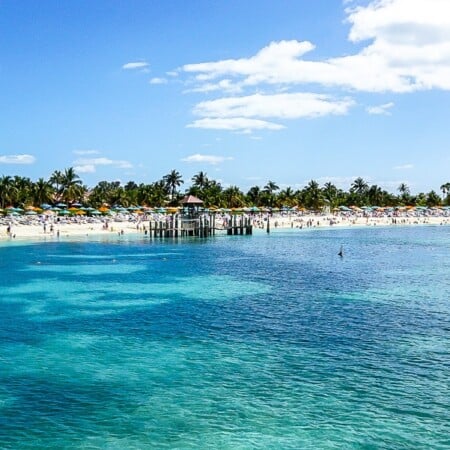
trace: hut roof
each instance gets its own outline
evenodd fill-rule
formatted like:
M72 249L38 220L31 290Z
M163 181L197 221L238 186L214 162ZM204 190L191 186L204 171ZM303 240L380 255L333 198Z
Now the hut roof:
M181 200L181 204L186 205L199 205L203 204L203 201L196 197L192 195L187 195Z

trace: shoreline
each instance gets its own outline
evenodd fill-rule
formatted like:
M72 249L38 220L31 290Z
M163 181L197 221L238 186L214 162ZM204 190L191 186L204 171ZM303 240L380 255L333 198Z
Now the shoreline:
M0 244L11 242L28 242L32 243L45 242L64 242L68 239L84 237L94 239L105 237L138 236L146 236L145 231L149 221L109 221L107 228L103 221L87 223L57 223L50 232L41 224L12 224L10 235L7 234L6 227L0 230ZM321 230L383 227L385 228L428 226L450 226L450 216L402 217L395 218L395 224L392 217L362 217L322 216L306 215L304 216L274 216L269 218L270 232L291 230L300 232L308 230ZM254 218L253 225L255 233L267 232L267 218Z

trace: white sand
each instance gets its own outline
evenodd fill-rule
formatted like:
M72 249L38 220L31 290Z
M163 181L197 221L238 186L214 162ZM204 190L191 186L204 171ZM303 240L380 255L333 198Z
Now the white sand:
M12 239L20 239L33 241L48 240L70 237L95 236L109 236L121 234L127 235L132 234L144 234L145 226L148 230L148 221L116 221L108 219L108 228L104 228L104 223L100 221L73 223L55 223L52 231L47 223L45 233L43 224L24 224L12 223L10 236L7 232L7 224L0 225L0 241ZM349 227L434 225L450 225L450 216L421 216L417 217L409 216L397 217L395 224L392 217L385 217L341 216L327 215L281 216L270 216L270 231L289 228L296 229ZM255 229L267 230L267 221L262 218L255 218L253 222Z

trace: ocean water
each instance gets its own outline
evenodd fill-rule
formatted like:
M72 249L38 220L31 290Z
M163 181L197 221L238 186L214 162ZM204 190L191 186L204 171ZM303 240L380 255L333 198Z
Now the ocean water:
M0 449L450 449L450 227L375 228L289 231L230 237L223 236L205 240L154 241L141 237L114 237L109 241L88 239L36 243L10 242L0 245ZM344 258L336 255L343 244Z

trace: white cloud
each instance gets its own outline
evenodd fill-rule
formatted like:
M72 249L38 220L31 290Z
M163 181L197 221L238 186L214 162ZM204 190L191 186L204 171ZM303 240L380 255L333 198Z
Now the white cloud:
M124 169L128 169L134 167L130 162L123 160L113 160L108 158L102 157L96 158L79 158L73 162L79 172L92 173L96 171L96 166L111 166L117 168Z
M194 109L194 114L204 117L224 118L243 117L253 118L254 117L265 118L269 117L287 119L293 119L303 117L317 117L330 114L346 114L348 110L354 103L351 99L336 100L325 95L306 93L283 93L285 94L264 95L258 94L242 97L230 97L209 101L199 103Z
M15 155L0 155L0 164L9 164L24 165L33 164L36 160L36 159L33 155L25 154L19 154Z
M405 164L403 165L399 165L394 167L395 170L407 170L415 168L413 164Z
M284 93L271 95L254 94L249 96L220 98L215 100L206 101L198 103L194 109L194 114L203 118L194 121L187 127L199 128L229 130L249 133L254 130L279 130L285 128L283 125L263 120L269 118L283 119L310 118L333 114L338 115L346 114L354 102L350 99L335 99L325 95L306 93Z
M123 69L127 70L144 69L149 67L149 65L148 63L144 61L139 61L141 62L130 62L123 65L122 68Z
M180 160L182 161L190 163L203 163L207 164L216 165L228 160L233 160L233 158L231 157L220 156L214 155L194 154Z
M242 132L249 133L253 130L259 130L263 129L274 130L279 130L285 128L283 125L278 124L256 119L252 119L239 117L233 118L207 118L196 120L192 123L187 125L187 127L192 128L214 129L221 130L239 131Z
M375 106L367 107L366 110L369 114L376 115L391 115L391 112L388 110L391 109L394 105L393 101L385 104Z
M194 90L218 88L223 80L234 80L228 83L227 90L234 84L238 88L262 85L294 85L310 83L368 92L411 92L416 90L437 89L450 90L450 2L446 0L373 0L365 6L346 7L347 20L350 25L349 40L356 43L368 41L366 46L353 54L321 60L308 59L304 57L315 48L311 42L294 40L273 42L249 58L231 59L219 61L185 65L180 69L189 74L193 74L198 85Z
M91 164L86 164L84 165L80 165L74 166L74 171L78 173L94 173L95 171L95 165Z
M89 155L97 154L101 153L97 150L74 150L73 153L79 155Z
M153 77L155 78L150 79L149 83L152 84L165 84L169 81L165 78Z

